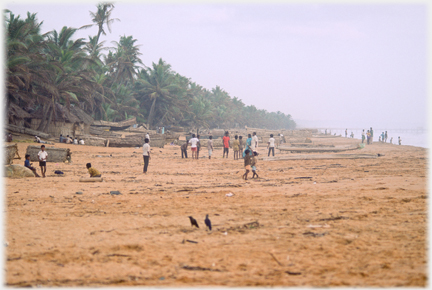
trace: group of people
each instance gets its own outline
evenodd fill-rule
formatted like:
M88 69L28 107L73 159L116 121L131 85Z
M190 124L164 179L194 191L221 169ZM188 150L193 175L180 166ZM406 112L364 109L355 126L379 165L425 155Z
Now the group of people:
M60 134L59 141L61 143L71 144L80 145L85 145L85 143L83 139L79 139L79 141L76 137L74 138L73 138L68 135L65 137L62 136L62 134Z
M369 131L368 129L365 135L364 129L363 128L362 135L362 142L363 144L366 138L367 141L367 145L372 144L373 140L373 130L371 126ZM387 143L388 135L387 131L383 131L379 136L379 142L386 143ZM401 139L399 135L398 138L398 144L401 145ZM393 137L391 137L389 141L390 144L393 144Z

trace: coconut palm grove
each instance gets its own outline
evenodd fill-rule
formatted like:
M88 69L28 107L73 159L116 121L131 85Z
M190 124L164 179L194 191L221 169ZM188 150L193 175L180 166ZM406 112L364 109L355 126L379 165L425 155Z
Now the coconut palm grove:
M90 24L83 23L80 28L65 27L42 34L41 29L43 22L37 19L37 14L28 12L26 16L16 15L10 10L4 11L7 56L6 63L6 86L7 94L6 111L12 105L17 106L30 114L36 111L42 111L44 118L37 129L46 132L48 125L56 119L56 108L58 103L68 109L76 106L97 120L118 122L135 117L138 123L144 124L150 129L161 125L165 126L170 125L199 128L220 128L249 127L273 129L294 129L296 125L290 115L279 112L268 112L252 105L246 106L238 97L233 97L219 86L209 89L174 71L170 64L161 59L149 65L144 64L140 58L141 54L135 38L131 35L125 35L109 46L101 39L107 34L118 19L113 17L114 4L110 3L101 3L96 6L95 12L90 11ZM85 29L91 27L98 27L97 35L77 39L73 36L80 29Z

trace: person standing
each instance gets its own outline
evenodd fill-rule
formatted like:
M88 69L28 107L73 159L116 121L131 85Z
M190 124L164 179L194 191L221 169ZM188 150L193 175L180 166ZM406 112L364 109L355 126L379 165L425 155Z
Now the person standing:
M188 158L187 156L187 152L188 142L186 139L186 142L183 144L182 144L180 148L181 148L181 154L182 158Z
M385 143L386 143L388 136L387 131L385 131L385 133L384 137Z
M246 149L244 153L245 154L244 158L244 162L245 172L242 176L243 179L246 180L247 180L247 176L248 174L251 170L251 159L250 150L248 149Z
M234 155L234 160L238 160L240 149L239 150L240 144L238 139L238 135L235 135L235 140L233 142L232 149L233 147Z
M239 136L239 151L238 158L240 154L240 152L243 152L243 147L244 143L243 142L242 136Z
M209 136L209 139L207 143L208 143L207 146L208 151L209 155L209 159L211 159L211 157L213 149L213 143L212 136Z
M201 145L200 146L200 142L199 138L200 140L200 135L197 135L198 142L197 145L196 157L197 156L196 158L198 159L199 157L199 153Z
M270 138L269 139L267 149L268 147L268 156L270 156L270 152L272 152L272 156L274 156L275 138L274 140L273 135L274 134L270 134Z
M191 143L192 159L197 159L197 153L196 155L197 149L197 145L199 141L196 137L196 135L194 134L192 134L192 137L189 141L190 145Z
M398 138L398 144L401 145L401 141L402 141L399 135Z
M371 137L370 130L367 130L367 135L366 133L367 137L367 144L369 145L371 141L371 139L370 141Z
M345 136L347 139L347 128L345 131Z
M365 139L365 133L363 128L362 135L362 143L364 143Z
M223 138L223 148L224 146L223 153L223 159L225 156L225 152L226 154L226 158L228 158L229 149L230 145L230 139L228 131L227 132L226 130L225 135Z
M284 137L282 133L280 135L280 144L283 144L284 142Z
M251 148L253 152L255 152L258 146L258 138L255 131L254 133L253 131L253 135L251 143Z
M45 150L45 145L41 145L41 151L39 151L38 156L39 161L39 165L41 168L42 177L45 178L46 168L46 162L48 154Z
M149 139L145 138L144 142L145 142L143 146L143 154L144 164L143 173L146 174L147 172L149 162L150 158L150 150Z
M374 134L373 136L373 130L371 126L370 129L370 144L374 143L373 142L373 138Z

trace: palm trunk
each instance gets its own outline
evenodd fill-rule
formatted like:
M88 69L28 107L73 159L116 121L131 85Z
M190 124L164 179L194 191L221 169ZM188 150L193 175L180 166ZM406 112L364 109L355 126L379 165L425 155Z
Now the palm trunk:
M48 119L48 121L47 121L45 126L44 127L43 132L48 133L48 129L52 119L54 109L53 111L53 108L50 112Z
M46 122L45 121L45 117L47 114L51 104L44 104L43 107L42 113L43 111L41 122L36 130L38 131L42 131L42 130L45 126Z
M148 120L148 126L149 130L151 127L151 123L152 125L153 118L155 107L155 105L157 97L155 97L152 104L149 115Z

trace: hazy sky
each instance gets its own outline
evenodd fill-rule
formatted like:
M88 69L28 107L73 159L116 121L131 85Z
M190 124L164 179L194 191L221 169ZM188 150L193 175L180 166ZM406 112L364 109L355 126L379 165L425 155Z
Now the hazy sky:
M172 65L172 69L208 89L218 85L231 95L239 98L247 105L253 104L258 108L291 114L294 120L334 121L342 127L351 126L399 127L406 123L416 126L426 126L427 100L427 4L343 4L319 3L295 4L290 2L269 4L259 3L215 4L201 3L159 4L146 2L140 3L116 2L112 16L121 20L112 24L112 33L101 37L109 47L113 40L118 41L121 35L132 35L141 46L142 60L147 67L161 58ZM10 1L2 6L24 17L27 11L38 14L38 19L45 22L41 29L45 32L55 29L59 32L63 26L79 27L92 22L88 11L96 11L95 2L60 5L48 1L41 4L23 4L19 1ZM75 36L87 38L97 33L97 27L79 31Z

